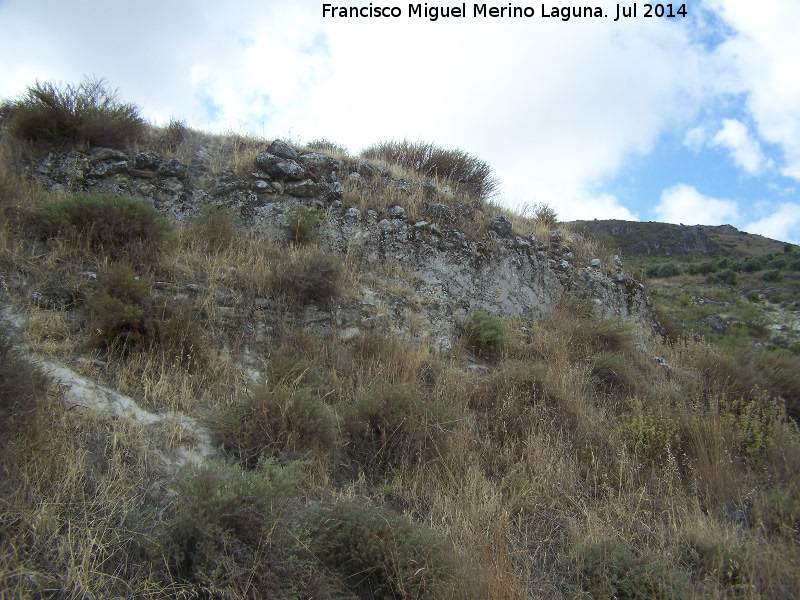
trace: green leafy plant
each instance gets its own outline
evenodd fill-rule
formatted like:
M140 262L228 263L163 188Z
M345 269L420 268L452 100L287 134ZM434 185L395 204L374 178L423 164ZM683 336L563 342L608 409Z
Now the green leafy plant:
M139 108L133 104L119 102L116 91L109 88L104 79L88 79L78 86L64 85L51 82L37 82L29 87L24 95L17 100L4 105L3 110L9 131L17 137L34 143L62 148L75 146L84 148L94 146L123 149L143 134L147 124L139 115Z
M509 340L508 328L505 322L498 316L489 313L481 309L471 314L469 318L464 322L463 329L465 338L470 347L481 356L488 357L496 356Z
M767 271L762 275L762 279L767 282L779 282L783 280L783 276L778 269L772 269Z

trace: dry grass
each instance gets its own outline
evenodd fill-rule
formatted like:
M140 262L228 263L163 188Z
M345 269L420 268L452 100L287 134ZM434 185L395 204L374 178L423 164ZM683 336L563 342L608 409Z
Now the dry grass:
M99 284L81 273L104 273L115 263L76 238L39 242L27 234L24 212L53 199L0 169L2 301L25 318L12 337L36 355L69 362L76 369L169 416L150 429L65 409L56 389L46 386L13 392L26 400L33 427L11 425L4 430L0 486L0 587L12 597L187 597L203 593L237 600L254 597L371 597L348 570L353 563L374 571L376 585L393 584L415 598L602 598L622 589L637 589L640 597L787 598L800 596L800 505L796 483L800 474L800 435L780 403L759 384L768 379L781 394L794 394L794 380L781 359L765 363L760 380L699 342L679 338L666 345L624 325L592 316L584 305L566 303L544 321L509 323L510 337L486 371L475 371L462 341L447 359L391 336L389 326L342 342L335 327L313 327L313 316L329 312L324 301L287 292L286 277L298 277L317 252L258 232L211 228L220 233L210 245L207 228L178 230L172 252L157 253L139 272L151 281L147 297L185 306L199 330L204 359L190 370L167 346L147 345L125 354L91 348L85 306ZM154 457L197 442L184 417L212 420L226 414L233 432L257 389L266 395L250 433L283 462L244 470L218 461L178 476ZM364 274L356 256L344 256L337 272L341 305L360 301L360 287L411 297L414 283L400 266ZM402 204L412 218L426 218L422 188L408 195L375 184L346 182L346 201L363 209ZM236 170L264 142L229 138L215 140L221 149L219 169ZM196 133L174 127L163 147L190 160ZM515 231L548 242L549 225L523 215L509 215ZM354 537L371 541L370 551L340 563L335 553ZM497 209L489 205L462 222L486 240L486 222ZM399 556L442 571L422 584ZM606 254L588 239L572 244L580 261ZM32 301L33 292L71 299L61 309ZM401 400L388 402L385 390L402 390ZM442 547L459 567L441 560ZM226 493L208 494L204 481ZM402 534L404 542L376 543ZM324 444L314 437L319 420Z

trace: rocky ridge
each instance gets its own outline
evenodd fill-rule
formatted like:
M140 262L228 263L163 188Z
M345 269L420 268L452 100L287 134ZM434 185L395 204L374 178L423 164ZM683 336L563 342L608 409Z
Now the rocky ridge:
M575 252L583 237L556 229L538 237L531 231L516 231L506 216L485 217L469 199L429 180L409 181L392 177L388 169L353 160L342 160L321 152L301 152L279 140L256 154L251 172L240 176L231 171L213 172L208 149L199 146L187 163L149 150L130 153L100 148L87 152L51 153L25 168L27 177L56 192L99 191L147 198L164 214L186 224L208 204L236 209L244 224L271 236L286 236L289 216L300 206L314 206L323 216L317 240L324 251L345 254L364 272L402 270L417 302L380 286L346 291L344 301L332 309L309 307L302 318L310 327L337 328L339 336L352 337L382 323L407 334L412 319L416 324L410 336L420 343L428 343L433 351L447 354L462 320L473 310L483 309L506 318L539 319L548 316L568 294L588 301L595 311L608 317L628 319L648 329L658 329L653 304L641 284L626 274L618 257L606 265L597 256L580 261ZM391 190L397 202L385 209L361 209L352 202L346 190L360 188L378 192ZM220 304L234 322L246 320L255 313L235 299L224 298ZM424 197L420 214L413 215L402 198ZM478 218L481 236L466 235L464 225ZM166 294L179 293L173 284L161 286ZM270 324L261 322L248 325L268 332ZM197 286L189 282L184 293L197 292ZM41 294L41 302L59 303Z

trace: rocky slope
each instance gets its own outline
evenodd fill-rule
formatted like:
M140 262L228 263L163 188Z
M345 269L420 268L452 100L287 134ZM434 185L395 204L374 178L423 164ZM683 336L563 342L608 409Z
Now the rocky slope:
M61 192L102 191L148 198L163 213L187 224L208 204L236 209L244 224L272 236L286 236L291 215L301 206L311 207L323 215L318 234L321 249L349 256L366 272L401 272L419 301L390 292L384 285L348 291L349 301L330 311L315 311L306 318L320 326L335 324L350 331L343 335L356 335L385 317L398 332L408 331L410 321L415 320L414 339L429 344L433 351L448 353L460 322L473 310L483 309L506 318L519 317L529 320L544 318L568 295L588 301L597 313L632 320L650 330L655 326L653 305L641 284L624 273L619 257L601 259L583 236L559 230L534 232L532 223L513 223L507 217L479 209L475 202L429 180L410 181L391 176L388 169L349 159L342 160L321 152L301 152L282 142L275 142L255 154L251 167L235 172L214 169L213 150L199 145L189 160L167 159L150 149L129 153L99 148L86 152L51 153L26 167L27 176L47 188ZM248 308L226 299L226 309L241 317ZM358 198L392 198L383 205L359 205Z

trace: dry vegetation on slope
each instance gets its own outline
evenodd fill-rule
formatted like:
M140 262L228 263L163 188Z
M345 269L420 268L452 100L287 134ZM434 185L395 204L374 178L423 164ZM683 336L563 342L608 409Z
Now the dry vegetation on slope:
M506 322L479 314L446 359L380 331L348 341L309 330L295 317L303 306L341 301L362 274L350 258L323 254L310 238L304 245L241 230L226 211L212 211L184 228L153 218L146 204L105 198L57 198L21 179L11 167L21 142L6 129L2 133L0 263L5 315L19 315L0 343L0 588L5 596L25 598L695 598L792 598L800 596L800 441L777 384L765 387L711 347L691 340L645 339L627 324L600 319L579 302L566 300L548 320ZM77 409L22 356L56 359L172 418L150 425ZM169 455L178 445L199 443L180 422L181 415L198 418L211 430L218 456L178 468ZM243 295L268 330L247 329L212 300L219 295ZM33 292L45 288L64 300L56 307L40 302ZM197 292L175 293L190 282L203 284ZM99 239L92 224L100 221L110 224ZM169 129L147 131L154 139L171 134Z

